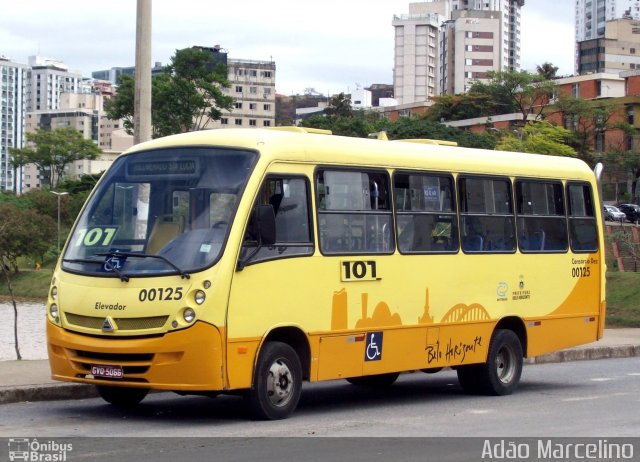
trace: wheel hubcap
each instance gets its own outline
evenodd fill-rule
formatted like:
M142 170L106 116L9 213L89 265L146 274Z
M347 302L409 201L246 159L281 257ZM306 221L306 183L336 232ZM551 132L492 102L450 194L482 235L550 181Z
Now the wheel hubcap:
M271 366L268 372L267 383L267 394L272 404L279 407L285 406L292 397L294 384L291 370L288 366L282 359L277 359Z
M505 346L503 346L499 351L496 360L496 370L499 380L504 384L510 383L514 378L516 371L516 363L515 352L511 349Z

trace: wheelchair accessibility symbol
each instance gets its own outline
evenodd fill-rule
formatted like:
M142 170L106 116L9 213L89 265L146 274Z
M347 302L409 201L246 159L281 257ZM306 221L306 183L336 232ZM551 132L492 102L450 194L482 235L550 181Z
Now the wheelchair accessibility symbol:
M365 361L374 361L381 360L382 354L383 332L368 332L366 338L366 342Z

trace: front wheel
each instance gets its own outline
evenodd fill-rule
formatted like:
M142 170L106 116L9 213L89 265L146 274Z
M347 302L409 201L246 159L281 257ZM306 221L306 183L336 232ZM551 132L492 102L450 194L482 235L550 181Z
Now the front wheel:
M105 401L117 407L126 408L132 407L137 405L145 398L149 391L148 389L142 388L132 388L97 385L96 387L99 394Z
M300 397L302 385L302 369L299 357L293 348L283 342L267 342L260 352L254 375L253 387L247 394L248 403L255 418L262 420L274 420L286 418L295 410Z
M510 394L517 388L521 375L523 364L523 349L519 338L513 331L504 329L497 329L494 334L490 344L487 362L482 364L458 367L457 373L460 384L466 392L500 396Z

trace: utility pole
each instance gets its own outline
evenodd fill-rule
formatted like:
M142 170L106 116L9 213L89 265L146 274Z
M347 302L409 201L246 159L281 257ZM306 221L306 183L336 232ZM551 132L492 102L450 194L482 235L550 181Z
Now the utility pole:
M134 144L136 144L147 141L151 139L151 22L152 0L137 0L136 35L135 76L134 119Z
M67 192L61 192L51 191L49 192L57 196L57 255L60 255L60 235L61 215L61 197L70 194Z

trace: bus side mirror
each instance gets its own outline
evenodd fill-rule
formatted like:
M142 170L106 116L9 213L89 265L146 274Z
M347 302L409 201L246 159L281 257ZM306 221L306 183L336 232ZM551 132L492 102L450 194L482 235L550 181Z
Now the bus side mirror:
M276 241L276 233L275 214L273 206L269 204L265 205L259 205L256 210L260 243L262 245L273 245Z

